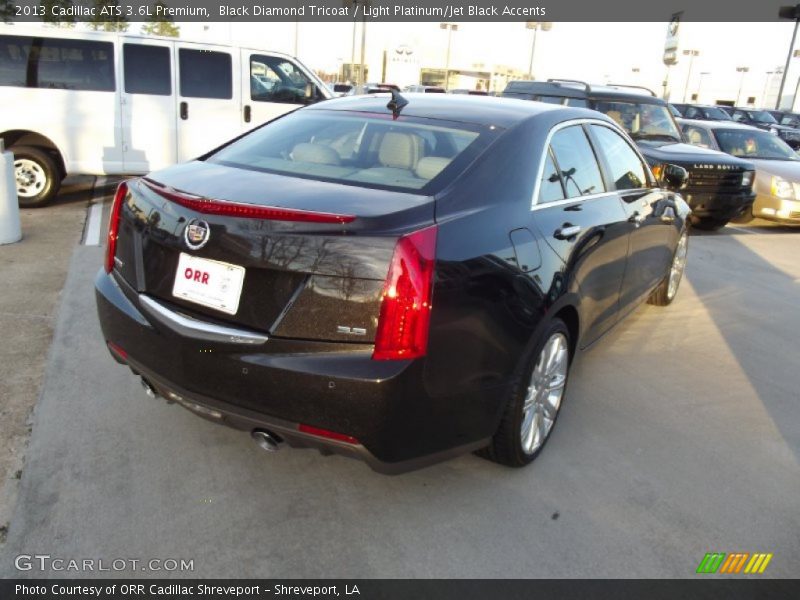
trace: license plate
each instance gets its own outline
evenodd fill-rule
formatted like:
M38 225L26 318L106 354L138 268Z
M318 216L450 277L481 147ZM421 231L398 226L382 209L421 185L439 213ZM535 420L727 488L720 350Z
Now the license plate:
M175 297L211 308L232 315L237 313L246 268L232 264L197 257L181 252L172 293Z

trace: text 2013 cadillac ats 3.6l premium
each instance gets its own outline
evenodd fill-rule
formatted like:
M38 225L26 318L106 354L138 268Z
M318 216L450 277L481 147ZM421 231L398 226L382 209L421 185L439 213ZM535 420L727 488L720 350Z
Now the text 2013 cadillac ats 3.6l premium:
M500 463L519 467L532 461L548 439L562 404L574 352L594 342L643 300L664 306L674 299L686 263L688 207L675 192L687 175L682 168L666 164L658 182L627 135L610 118L589 110L513 100L464 96L402 95L395 93L337 99L304 108L271 122L198 159L121 184L111 212L106 264L96 278L96 298L103 333L111 354L140 377L148 393L179 403L199 415L249 432L267 450L282 443L360 458L378 472L397 473L474 450Z

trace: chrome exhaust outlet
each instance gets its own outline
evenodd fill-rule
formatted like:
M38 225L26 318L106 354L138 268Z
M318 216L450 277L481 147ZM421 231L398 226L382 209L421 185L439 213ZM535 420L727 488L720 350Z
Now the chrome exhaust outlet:
M140 381L143 388L148 397L153 398L157 398L158 394L153 386L143 377L141 376Z
M262 449L268 452L278 452L282 439L277 435L265 430L260 429L256 429L251 432L251 437L258 445Z

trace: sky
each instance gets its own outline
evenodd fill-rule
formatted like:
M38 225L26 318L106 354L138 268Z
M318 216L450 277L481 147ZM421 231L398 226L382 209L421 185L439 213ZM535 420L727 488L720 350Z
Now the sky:
M756 103L761 104L766 91L768 100L774 103L780 78L766 74L784 65L791 40L793 24L789 22L761 23L702 23L686 22L681 25L679 51L686 49L698 50L699 54L692 62L689 78L689 58L680 54L680 62L669 70L671 100L677 102L699 92L701 102L713 102L721 99L736 100L741 85L742 104L749 95L757 97ZM667 23L554 23L550 31L538 31L533 72L538 80L553 77L578 79L596 83L612 82L645 85L660 94L667 70L662 61ZM207 23L179 23L182 38L210 42L233 43L294 54L296 30L299 59L314 69L335 72L342 62L350 62L353 27L351 23ZM451 69L466 68L478 63L509 66L527 73L533 34L523 23L461 23L451 39ZM448 34L435 22L410 23L368 23L366 40L367 60L373 73L379 73L382 53L408 43L421 58L423 67L444 68ZM794 58L787 77L785 94L793 94L800 75L800 58ZM361 34L359 29L356 46L356 63L359 57ZM750 70L742 78L736 67L746 67ZM132 24L131 32L138 31L138 24Z
M769 72L784 65L792 34L793 23L687 23L681 25L679 50L692 49L701 53L693 61L688 87L689 59L681 54L679 64L670 69L671 100L676 101L699 91L701 101L712 102L718 99L734 99L742 83L742 102L748 95L763 98ZM550 31L539 31L537 36L534 71L537 80L552 77L571 78L602 83L606 81L644 85L660 93L667 70L662 61L667 24L663 23L554 23ZM533 33L522 23L462 23L452 36L451 68L467 67L475 63L507 65L527 72ZM368 23L366 41L368 62L378 66L382 51L406 43L423 55L423 66L444 67L448 34L435 23ZM252 45L294 53L295 23L221 23L213 24L181 23L182 36ZM298 56L312 68L335 71L340 63L350 61L353 26L348 23L300 23L298 27ZM800 58L795 58L790 68L786 85L787 93L792 93L800 75ZM773 75L770 88L773 103L780 78ZM357 35L356 53L358 62L361 31ZM748 67L743 80L736 67Z

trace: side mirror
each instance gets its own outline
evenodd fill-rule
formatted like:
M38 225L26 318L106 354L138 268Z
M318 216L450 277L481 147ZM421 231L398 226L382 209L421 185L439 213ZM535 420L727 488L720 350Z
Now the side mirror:
M656 176L665 187L674 191L681 189L686 184L689 176L687 170L677 165L671 164L663 164L653 170L657 172Z

